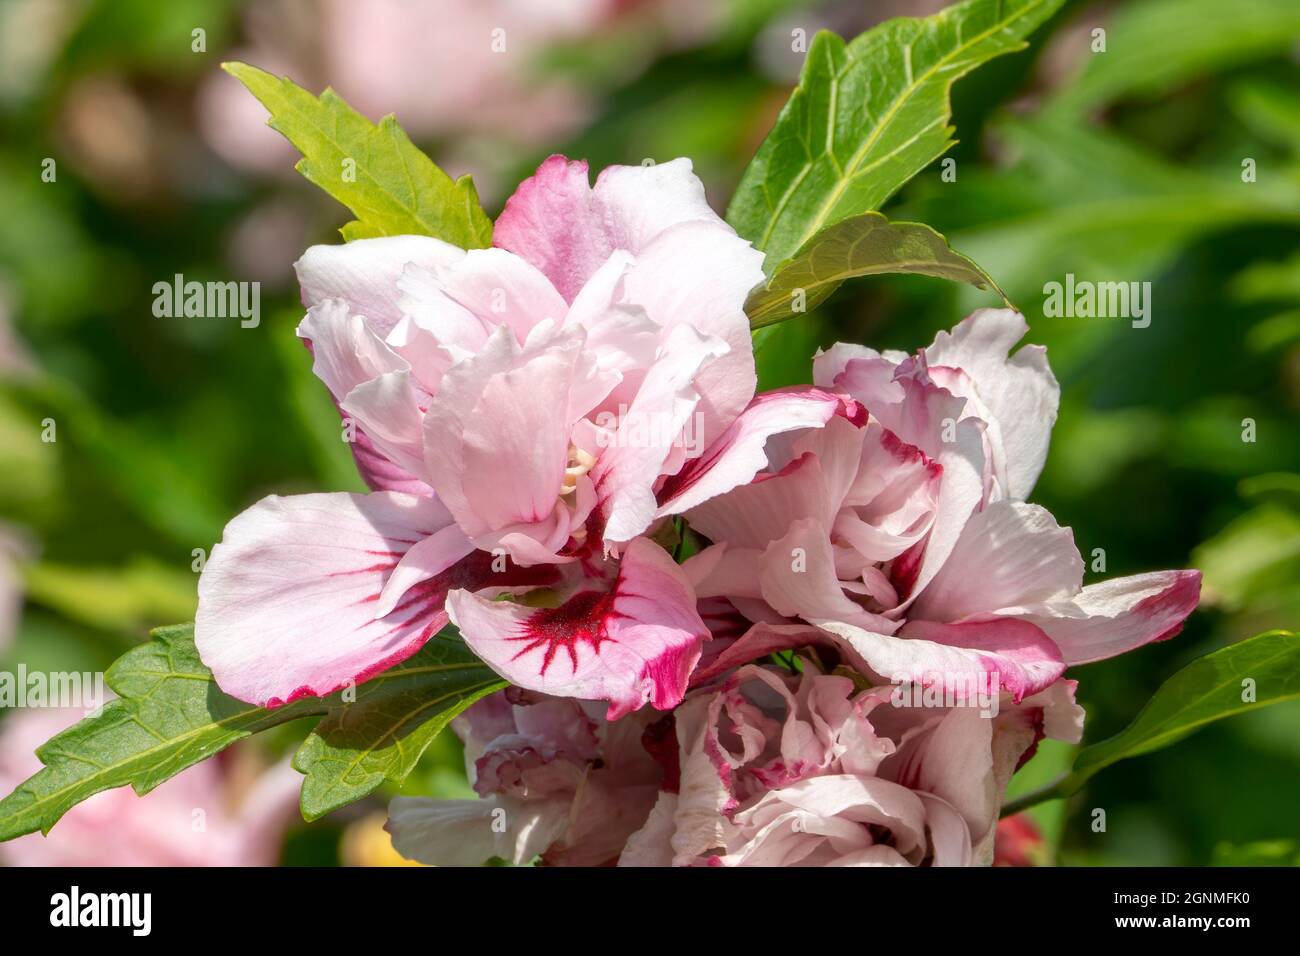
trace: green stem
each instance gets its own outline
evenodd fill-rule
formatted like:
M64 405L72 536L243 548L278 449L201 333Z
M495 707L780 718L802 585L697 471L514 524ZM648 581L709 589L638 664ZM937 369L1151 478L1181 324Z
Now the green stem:
M1067 785L1071 775L1064 774L1054 781L1037 789L1033 790L1005 803L1002 809L1001 816L1006 817L1023 811L1040 803L1063 798L1070 796L1078 787Z

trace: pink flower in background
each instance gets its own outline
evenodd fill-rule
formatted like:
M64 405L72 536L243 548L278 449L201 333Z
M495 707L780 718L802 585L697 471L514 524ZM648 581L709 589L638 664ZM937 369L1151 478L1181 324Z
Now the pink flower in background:
M37 832L0 844L0 863L12 866L271 866L278 862L283 835L296 814L301 776L284 761L258 774L237 764L235 753L194 765L140 798L128 786L102 792L71 808L45 837ZM0 789L6 793L43 768L34 751L52 737L86 715L80 710L28 709L11 713L0 724Z
M358 682L410 655L452 618L474 651L515 685L559 695L609 700L611 718L649 702L662 709L679 701L706 635L689 581L666 553L641 536L666 517L749 480L765 464L762 448L769 435L825 422L845 401L815 388L782 393L749 407L756 381L744 298L761 277L761 255L713 213L686 159L649 167L610 167L590 186L586 165L555 156L519 187L495 225L494 248L465 251L428 237L401 237L310 248L297 267L308 312L298 331L312 346L315 370L356 429L358 463L376 494L268 497L231 522L201 576L195 643L224 691L269 706ZM544 586L554 595L543 609L493 600Z
M850 678L809 671L794 676L772 667L745 666L718 687L695 690L676 711L677 763L644 827L629 839L620 865L829 866L960 866L989 862L1005 783L1042 736L1077 742L1082 730L1082 711L1073 703L1073 682L1062 682L991 719L972 707L914 708L894 706L888 685L857 692Z
M641 43L623 46L616 78L635 77L662 49L703 43L720 30L727 11L688 0L442 0L435 4L393 0L319 0L309 5L266 2L250 6L244 19L248 45L223 57L251 62L315 88L328 84L371 120L392 112L416 140L447 136L457 156L443 156L454 168L472 152L481 195L500 196L493 186L504 154L566 136L587 122L595 107L587 81L544 64L548 52L573 42L599 42L614 31L636 31ZM205 141L227 162L239 169L272 174L290 169L293 153L281 137L265 125L265 112L229 77L215 71L200 88L196 112ZM503 141L517 148L502 151Z
M1198 601L1200 574L1195 571L1157 572L1082 587L1084 566L1071 536L1044 508L1023 502L1043 466L1059 393L1040 347L1010 351L1027 329L1022 316L1007 310L982 310L915 355L880 354L864 347L837 345L815 361L815 379L821 387L843 391L867 411L862 420L838 414L824 426L782 435L768 445L769 466L752 482L695 507L687 515L690 525L715 543L687 564L700 598L723 597L755 626L710 661L696 676L701 679L774 650L810 643L833 643L861 671L892 681L937 682L958 692L986 673L1018 701L1050 686L1068 666L1103 659L1176 634Z
M288 73L303 82L318 74L361 112L373 119L392 112L413 137L490 133L520 144L543 142L579 125L591 109L581 88L563 78L539 76L539 60L553 44L592 33L606 21L616 5L610 0L561 0L540 5L520 0L445 0L437 4L410 3L405 0L322 0L309 8L272 14L250 9L246 25L252 47L234 53L232 58L253 61L276 73ZM288 169L286 144L265 125L265 113L229 78L215 72L199 93L198 116L207 141L225 159L238 168L267 172Z
M407 858L434 865L478 865L494 857L520 865L538 856L551 865L600 865L616 860L629 836L641 826L658 796L660 769L641 743L648 724L660 716L646 711L610 724L599 716L599 708L573 700L552 698L511 690L488 696L454 720L452 727L465 743L465 760L470 781L483 800L393 799L388 827L396 849Z
M1022 867L1039 865L1046 849L1046 845L1042 834L1028 813L1021 813L1006 817L999 821L995 837L995 851L992 865Z

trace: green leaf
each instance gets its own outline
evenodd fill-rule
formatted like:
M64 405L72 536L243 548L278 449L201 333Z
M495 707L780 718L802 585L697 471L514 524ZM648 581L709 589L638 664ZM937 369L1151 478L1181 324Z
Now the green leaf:
M1220 649L1193 661L1164 683L1125 730L1110 739L1081 748L1070 772L1052 785L1008 802L1002 812L1007 816L1046 800L1067 797L1079 790L1090 777L1111 764L1168 746L1209 723L1250 710L1300 697L1300 635L1277 629ZM1254 701L1243 701L1243 680L1254 681Z
M1286 147L1296 154L1300 154L1300 105L1291 89L1280 84L1260 81L1244 81L1235 85L1229 92L1229 100L1235 113L1249 127L1260 136Z
M905 222L893 223L876 211L844 220L818 233L789 260L780 267L765 286L751 292L745 307L753 328L761 328L793 316L796 292L803 290L802 312L815 307L845 280L854 277L885 274L922 274L997 289L996 283L975 263L951 249L942 235L924 224Z
M1090 53L1082 74L1064 86L1052 107L1077 113L1090 110L1124 97L1157 97L1202 74L1222 72L1245 63L1285 53L1300 33L1300 6L1293 0L1174 0L1149 0L1123 6L1106 27L1106 52Z
M1191 663L1165 682L1124 732L1081 750L1071 773L1072 789L1076 789L1090 776L1112 763L1168 746L1206 724L1242 712L1300 696L1300 635L1281 630L1265 633L1211 653ZM1256 700L1243 702L1243 680L1254 681Z
M118 695L99 715L88 717L45 743L36 752L45 767L0 802L0 841L39 829L45 834L70 807L101 791L130 784L141 796L182 770L214 754L242 738L306 714L324 712L323 700L302 700L271 712L221 694L194 648L191 624L155 630L153 640L126 653L106 672L106 683Z
M457 637L440 633L412 658L353 690L355 702L345 700L342 691L326 698L304 698L270 711L222 694L194 648L192 624L154 630L153 640L128 652L107 671L106 683L119 696L101 710L51 739L36 751L45 767L0 801L0 841L39 829L46 834L70 807L103 790L129 785L141 796L176 774L245 737L301 717L324 717L293 763L308 776L304 786L304 811L314 816L370 793L386 779L402 780L428 744L456 713L500 684L494 674L471 656Z
M925 19L891 19L847 44L835 34L821 31L812 42L798 86L742 178L727 214L728 222L766 254L769 277L820 231L851 217L876 209L908 180L953 145L949 93L954 81L996 56L1024 48L1023 38L1061 6L1063 0L966 0Z
M913 194L900 217L934 223L954 245L992 275L1011 300L1022 306L1035 330L1036 341L1049 349L1056 374L1064 380L1075 374L1127 325L1122 323L1041 321L1045 281L1064 281L1067 272L1096 281L1119 276L1133 281L1157 279L1185 249L1207 236L1244 226L1279 223L1288 228L1300 221L1300 190L1281 175L1253 184L1242 183L1234 161L1232 176L1216 168L1172 163L1113 131L1065 122L1055 115L998 120L993 129L1008 154L1020 158L1007 172L995 175L972 170L963 175L961 195L938 183L927 187L924 197ZM969 309L977 295L963 296L960 305Z
M115 566L79 566L40 561L24 569L24 588L28 599L56 610L65 617L107 630L136 631L159 622L192 616L196 610L195 575L186 566L179 569L150 556L134 555Z
M443 634L432 639L414 657L355 688L356 702L335 708L315 728L295 754L292 766L306 775L301 794L302 814L309 821L370 794L386 780L398 781L407 777L431 742L457 714L482 697L507 685L468 650L459 638Z
M1219 843L1214 848L1210 864L1216 867L1241 866L1295 867L1300 866L1300 848L1294 840L1281 839L1243 844Z
M247 87L272 114L267 124L282 134L304 155L296 167L305 177L349 208L358 219L342 227L345 240L409 234L430 235L462 248L489 247L491 240L491 222L481 207L472 180L467 176L454 181L414 145L391 114L373 124L328 88L318 97L292 83L244 63L223 63L223 68Z
M1261 601L1294 593L1296 580L1300 577L1300 513L1280 503L1266 502L1237 517L1211 538L1197 547L1193 553L1193 565L1203 570L1207 597L1228 611L1236 611Z

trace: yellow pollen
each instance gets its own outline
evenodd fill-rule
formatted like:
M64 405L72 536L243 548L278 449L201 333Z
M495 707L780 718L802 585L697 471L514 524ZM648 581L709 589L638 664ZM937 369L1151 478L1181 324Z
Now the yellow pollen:
M568 461L560 491L561 496L566 496L575 491L578 479L589 472L596 462L595 457L577 446L570 444L568 452Z

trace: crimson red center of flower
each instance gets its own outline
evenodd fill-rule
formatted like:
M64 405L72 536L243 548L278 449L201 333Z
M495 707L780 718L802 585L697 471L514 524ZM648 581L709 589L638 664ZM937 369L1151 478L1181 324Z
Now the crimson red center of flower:
M578 666L578 644L586 641L597 654L602 643L610 639L606 625L616 615L613 592L585 591L574 596L557 608L538 610L524 622L524 632L510 640L528 642L513 658L516 659L540 647L546 647L539 673L545 674L559 649L563 648L568 654L575 674Z

